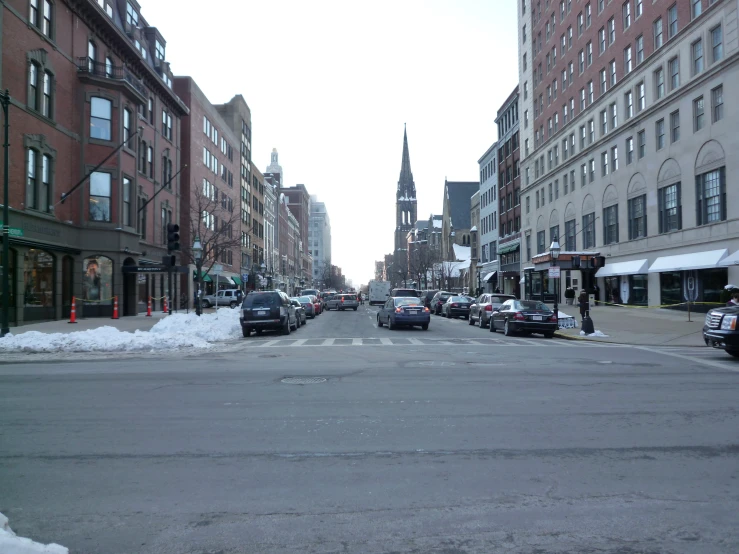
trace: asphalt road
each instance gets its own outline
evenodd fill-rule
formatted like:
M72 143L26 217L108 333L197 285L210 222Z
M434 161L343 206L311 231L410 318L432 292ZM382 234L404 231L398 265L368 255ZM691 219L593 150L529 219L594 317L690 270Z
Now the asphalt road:
M214 352L161 357L120 358L88 355L78 361L0 364L0 507L18 534L68 546L72 553L152 554L259 553L432 553L461 554L502 552L695 553L739 552L739 470L739 364L722 353L706 349L659 350L531 338L508 338L467 325L467 321L432 318L431 329L390 331L374 326L374 308L361 307L357 312L325 313L287 337L266 334L228 344ZM319 383L302 385L282 383L282 378L315 378Z

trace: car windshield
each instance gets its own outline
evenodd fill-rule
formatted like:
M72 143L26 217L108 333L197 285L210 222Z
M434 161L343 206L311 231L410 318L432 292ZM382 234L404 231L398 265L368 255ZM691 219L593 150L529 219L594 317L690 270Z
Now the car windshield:
M420 301L418 298L408 297L400 297L394 299L395 306L407 306L420 305Z
M462 296L453 296L449 298L449 301L454 302L469 302L469 298Z
M448 299L451 295L449 294L441 294L439 297L440 300L444 301Z
M306 296L301 296L299 300L303 303L312 303L312 301L310 297Z
M550 311L548 307L544 303L536 301L516 301L516 309L542 311Z
M244 306L259 306L272 307L277 306L280 304L278 295L269 293L254 293L247 295Z
M506 296L492 296L491 298L491 302L496 303L502 303L506 301L511 299L510 297Z

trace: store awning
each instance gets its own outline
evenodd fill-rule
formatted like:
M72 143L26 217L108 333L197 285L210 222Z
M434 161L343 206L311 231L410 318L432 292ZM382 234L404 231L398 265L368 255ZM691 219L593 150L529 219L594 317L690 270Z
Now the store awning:
M728 266L739 265L739 249L735 253L723 259L719 264L721 266Z
M500 255L501 254L506 254L514 251L519 249L520 245L521 244L517 242L513 244L504 245L499 248L497 253Z
M716 250L671 256L658 257L655 261L649 268L649 273L656 273L676 271L686 271L719 267L721 262L729 254L727 249Z
M646 274L648 270L648 261L647 259L622 262L609 263L597 270L595 277L607 277L631 275Z
M241 286L242 284L242 282L239 276L233 276L232 279L233 283L237 286Z
M204 282L212 282L212 279L210 275L205 273L206 272L202 272L201 274Z
M226 276L219 274L214 276L217 277L219 285L224 284L228 285L232 285L232 282Z
M496 275L497 271L493 271L488 273L484 276L483 281L488 282Z

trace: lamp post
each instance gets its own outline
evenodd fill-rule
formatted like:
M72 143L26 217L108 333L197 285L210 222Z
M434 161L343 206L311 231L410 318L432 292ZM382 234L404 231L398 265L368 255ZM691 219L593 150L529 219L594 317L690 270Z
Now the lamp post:
M192 247L192 249L195 260L196 267L197 285L196 311L196 315L200 316L202 312L201 305L201 295L202 293L201 289L202 275L202 259L203 249L199 237L196 237Z
M10 229L9 224L9 122L8 118L9 114L10 95L8 89L4 93L0 93L0 102L4 115L4 162L3 185L3 202L2 235L3 242L2 251L2 300L2 320L0 323L0 337L3 337L9 333L10 290L9 273L10 269L9 250Z
M260 265L261 272L261 276L266 282L266 266L264 262L263 261ZM261 288L263 289L264 287L262 286Z
M557 240L553 240L550 246L551 265L556 267L561 250L561 248ZM555 318L557 322L557 329L558 327L558 284L559 278L556 278L555 283L555 291L554 308Z
M483 293L482 292L482 285L481 272L483 265L481 262L478 262L476 268L477 266L477 282L478 280L477 296L478 296Z

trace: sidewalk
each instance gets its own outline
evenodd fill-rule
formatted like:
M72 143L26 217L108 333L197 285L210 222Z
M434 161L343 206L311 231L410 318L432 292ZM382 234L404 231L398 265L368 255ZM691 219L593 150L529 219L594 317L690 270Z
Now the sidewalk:
M560 338L576 340L585 340L618 344L625 344L651 346L704 346L702 335L705 313L691 313L690 323L686 312L663 309L598 306L593 308L590 313L596 331L600 331L608 337L584 337L580 335L581 319L577 305L560 306L560 311L577 318L578 327L573 329L561 329L555 334Z

